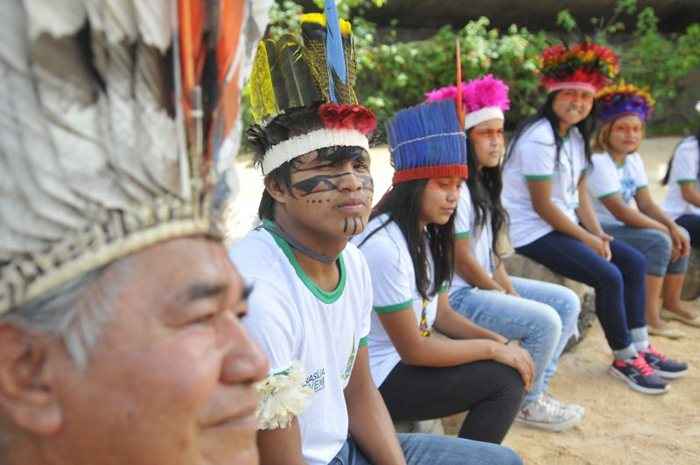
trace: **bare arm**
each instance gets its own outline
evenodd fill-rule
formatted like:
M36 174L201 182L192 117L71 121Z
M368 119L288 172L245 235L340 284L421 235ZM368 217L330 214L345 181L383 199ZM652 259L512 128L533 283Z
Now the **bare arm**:
M257 438L261 465L307 465L303 458L301 436L297 419L295 418L288 428L281 429L258 431Z
M348 410L350 435L371 463L378 465L405 465L405 460L391 419L383 400L371 378L368 365L368 352L367 347L360 347L349 381L344 393Z
M653 218L641 211L636 209L626 205L619 194L612 194L601 199L602 203L611 213L616 219L631 227L638 228L646 228L657 229L668 234L668 228Z
M494 273L494 279L505 291L508 294L516 296L518 295L517 291L513 288L512 282L505 268L503 261L499 261L499 262Z
M451 312L441 315L440 309L446 308L444 303L438 309L438 316L435 327L448 336L459 335L480 334L497 339L457 339L421 336L416 319L411 307L394 312L380 315L380 321L404 363L415 366L448 367L484 360L493 360L508 365L518 370L527 388L531 385L534 369L534 365L528 353L515 345L504 345L505 338L478 326L458 314L447 304ZM447 294L442 294L440 298L447 299ZM458 327L449 326L458 323Z
M501 344L505 343L507 339L500 335L476 324L464 316L458 313L451 307L447 293L441 293L438 297L438 304L437 315L434 327L443 334L453 339L487 339L495 341Z
M673 254L672 258L675 260L680 256L687 256L690 252L690 241L681 231L678 225L668 216L664 212L653 200L649 192L648 188L643 188L638 190L635 197L640 210L661 225L662 231L670 235L673 243Z
M549 224L557 231L575 238L584 243L602 257L609 261L611 255L609 246L605 240L607 236L603 232L593 211L589 201L585 178L584 176L578 186L579 198L579 206L576 213L581 221L591 232L588 231L569 219L551 200L551 180L528 181L528 187L535 211Z
M458 275L467 282L476 287L482 289L490 289L502 291L505 289L496 280L489 276L486 270L481 266L472 252L469 238L455 239L455 270Z
M551 200L551 193L552 185L551 180L528 180L528 187L534 209L538 215L554 228L555 230L585 242L591 234L580 226L572 221Z
M687 202L697 207L700 207L700 191L698 191L697 186L698 185L696 181L689 181L687 182L683 182L680 184L680 188L683 199Z

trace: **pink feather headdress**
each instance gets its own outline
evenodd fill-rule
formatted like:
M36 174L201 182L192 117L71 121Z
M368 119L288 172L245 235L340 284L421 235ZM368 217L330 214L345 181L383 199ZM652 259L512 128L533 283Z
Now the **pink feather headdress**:
M509 88L504 82L488 74L483 77L461 84L462 100L467 113L465 121L465 131L485 121L492 119L504 119L504 112L510 109L510 101L508 95ZM440 88L426 93L427 102L445 100L455 100L457 96L457 87L453 85Z

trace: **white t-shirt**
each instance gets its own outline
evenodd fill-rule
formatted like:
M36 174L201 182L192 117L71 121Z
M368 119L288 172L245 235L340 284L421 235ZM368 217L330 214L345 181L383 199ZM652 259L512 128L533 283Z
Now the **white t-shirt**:
M370 275L364 258L354 245L348 244L337 261L341 275L337 289L328 293L315 285L299 265L289 245L283 240L265 230L253 230L230 249L230 256L246 282L255 285L249 300L249 312L243 324L268 357L271 365L271 374L288 369L293 361L300 361L305 371L306 385L314 391L305 410L298 418L302 440L303 455L308 465L325 465L334 458L348 438L348 415L343 391L347 384L360 346L365 345L369 329L372 300Z
M648 186L648 179L643 162L639 154L635 153L627 155L622 164L616 164L608 153L597 153L592 156L592 167L588 177L588 189L593 201L593 207L601 224L608 225L624 225L605 206L601 200L613 194L620 194L625 204L633 208L637 207L635 196L638 190Z
M536 122L523 133L513 149L511 157L506 161L503 171L503 185L502 202L510 217L509 232L511 244L515 247L527 245L554 230L534 209L527 184L528 180L551 180L552 185L551 201L573 221L577 222L575 210L578 206L578 185L587 168L584 140L576 127L571 128L563 143L557 163L555 139L550 123L544 118Z
M679 217L686 214L700 215L700 208L689 203L683 198L681 190L681 184L691 182L698 186L698 167L700 154L698 146L698 141L696 137L688 137L679 144L673 156L672 165L668 185L668 191L662 207L674 220Z
M393 221L375 233L362 245L362 241L388 220L388 215L380 215L369 222L363 233L352 239L353 243L357 244L367 260L372 277L373 291L373 307L371 328L368 341L371 374L376 385L380 386L394 367L398 364L401 359L377 315L410 309L415 313L417 325L420 321L423 305L423 300L417 289L413 265L406 241L397 224ZM426 303L426 313L428 328L433 326L437 314L437 295ZM429 256L429 270L431 276L433 271L432 261ZM428 291L432 290L432 279Z
M487 215L483 226L477 229L475 225L476 217L469 190L466 184L462 184L455 219L455 236L457 239L468 238L470 242L470 248L472 253L481 267L491 276L493 275L494 267L492 255L492 242L493 236L490 215ZM450 294L465 287L473 287L470 283L466 282L457 272L455 272L450 289Z

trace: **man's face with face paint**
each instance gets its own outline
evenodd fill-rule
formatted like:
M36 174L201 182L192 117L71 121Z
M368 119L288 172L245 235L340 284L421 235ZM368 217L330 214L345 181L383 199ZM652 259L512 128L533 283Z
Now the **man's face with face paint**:
M310 232L333 237L350 237L361 233L366 226L371 209L373 193L373 182L370 172L370 155L363 149L340 147L342 148L310 152L295 159L291 164L290 170L291 190L276 199L286 211L289 219Z

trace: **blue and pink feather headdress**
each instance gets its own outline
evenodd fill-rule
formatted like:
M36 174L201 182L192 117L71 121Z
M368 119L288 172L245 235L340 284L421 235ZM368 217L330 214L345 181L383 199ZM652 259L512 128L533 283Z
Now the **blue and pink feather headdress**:
M466 83L461 83L461 98L466 115L464 129L468 130L481 123L493 119L505 119L504 112L510 109L510 101L508 96L509 88L504 82L489 74L480 78L472 80ZM429 91L426 95L427 101L431 102L447 100L454 101L458 98L458 86L452 85Z

